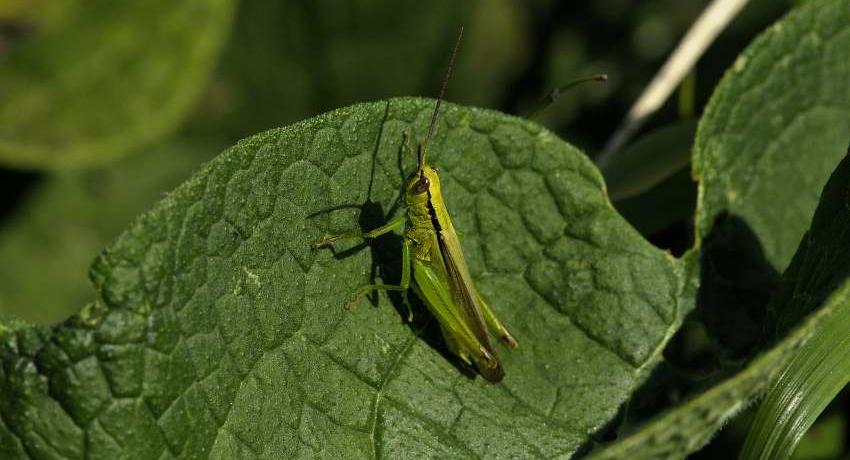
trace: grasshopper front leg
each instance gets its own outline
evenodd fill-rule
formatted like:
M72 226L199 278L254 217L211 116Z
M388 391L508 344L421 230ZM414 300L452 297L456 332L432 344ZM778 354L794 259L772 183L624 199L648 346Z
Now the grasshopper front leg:
M332 246L337 240L358 237L364 239L372 239L390 232L404 225L407 220L407 216L402 214L384 225L368 232L352 231L336 235L327 235L320 239L309 243L313 251L326 246Z

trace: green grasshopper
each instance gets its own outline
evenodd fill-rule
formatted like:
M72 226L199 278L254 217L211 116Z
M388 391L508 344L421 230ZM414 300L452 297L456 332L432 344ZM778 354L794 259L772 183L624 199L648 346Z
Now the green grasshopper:
M425 143L417 148L417 168L405 181L401 191L407 211L380 227L365 233L358 232L326 237L311 244L314 249L331 245L338 239L355 236L370 240L404 226L401 281L398 285L372 284L363 286L345 307L349 307L372 291L406 291L410 286L438 321L446 344L450 350L468 365L474 365L485 379L496 383L504 378L504 371L500 361L490 342L488 330L511 348L517 347L517 342L497 318L478 291L469 272L457 234L453 226L442 195L437 169L427 164L427 152L434 130L439 110L463 32L461 26L431 118ZM406 151L411 151L408 141L410 136L406 133L402 145Z

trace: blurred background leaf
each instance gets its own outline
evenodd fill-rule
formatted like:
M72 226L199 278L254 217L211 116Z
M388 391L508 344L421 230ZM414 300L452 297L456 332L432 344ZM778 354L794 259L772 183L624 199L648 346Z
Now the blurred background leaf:
M42 323L54 322L66 317L91 300L92 292L86 268L109 241L121 232L134 218L191 175L200 163L218 153L225 145L218 143L177 139L146 151L145 155L129 157L111 165L86 171L56 174L45 180L19 205L21 210L6 220L0 231L0 313L13 315L21 319Z
M601 169L605 177L609 196L616 208L632 225L651 240L672 250L674 254L681 254L693 245L693 240L689 233L679 233L677 237L659 233L678 223L689 225L695 208L697 187L691 176L689 165L693 140L696 130L696 120L683 119L649 132L625 148Z
M68 3L61 0L48 7L52 13L46 16L37 14L38 9L14 9L15 17L10 19L20 32L0 59L0 161L18 167L58 169L103 163L174 131L200 94L228 32L234 6L233 0L211 0L124 2L101 0Z
M615 202L634 197L650 189L679 172L686 169L690 162L690 152L696 128L696 120L682 120L647 134L615 156L612 161L600 168L606 180L609 198Z
M840 414L835 413L824 419L821 424L810 430L797 447L792 457L795 460L827 460L840 458L844 451L847 440L845 434L847 430L847 423L845 418Z
M0 4L0 21L6 25L19 24L42 31L59 30L64 24L73 19L75 12L80 6L82 0L6 0Z
M498 98L509 80L522 70L528 45L527 14L521 3L511 0L468 2L439 1L426 3L409 1L388 3L360 0L351 2L315 1L270 2L258 0L244 0L241 5L232 40L224 53L219 70L190 128L198 132L223 132L235 140L263 130L284 125L337 107L394 96L415 95L432 96L436 94L453 41L461 24L466 24L466 33L448 93L448 99L474 101L475 105L491 106Z

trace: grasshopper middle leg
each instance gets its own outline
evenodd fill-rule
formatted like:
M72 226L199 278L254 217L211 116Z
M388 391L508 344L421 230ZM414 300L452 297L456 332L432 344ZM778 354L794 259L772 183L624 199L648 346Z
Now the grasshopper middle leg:
M380 284L372 284L366 285L358 289L353 299L345 304L345 308L348 309L352 307L368 293L372 291L376 291L380 290L387 291L394 291L405 292L409 288L411 275L410 264L410 249L408 241L404 240L402 246L402 271L400 283L398 285ZM412 319L412 313L408 304L408 320Z
M353 299L345 303L345 309L350 309L368 293L374 291L395 291L404 292L409 288L411 275L410 262L410 249L408 240L404 240L402 250L402 271L401 280L399 285L380 284L372 284L366 285L357 290ZM407 215L400 215L384 225L368 232L364 232L354 231L332 236L327 236L311 243L311 247L315 250L325 246L331 246L337 241L341 239L356 237L367 239L372 239L390 232L403 226L407 221ZM408 313L408 322L412 322L413 318L412 309L409 304L406 297L403 297Z

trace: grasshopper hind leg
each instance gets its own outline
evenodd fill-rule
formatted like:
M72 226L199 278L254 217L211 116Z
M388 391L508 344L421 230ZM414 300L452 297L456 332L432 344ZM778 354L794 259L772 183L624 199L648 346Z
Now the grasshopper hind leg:
M504 377L504 371L499 359L488 351L486 347L479 345L476 353L462 346L457 339L455 334L446 330L441 324L440 329L446 346L462 363L470 372L479 374L489 381L494 382L500 382Z
M493 334L497 336L510 349L515 348L518 344L515 338L510 333L501 323L495 315L479 292L477 295L482 312L483 319Z

